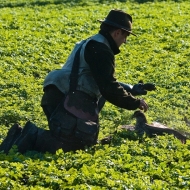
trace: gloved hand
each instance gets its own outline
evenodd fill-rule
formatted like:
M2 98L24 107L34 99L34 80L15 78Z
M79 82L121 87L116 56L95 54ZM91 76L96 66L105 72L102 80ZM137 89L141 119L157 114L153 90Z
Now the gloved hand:
M148 91L156 90L156 88L155 84L151 83L145 83L144 85L143 81L139 81L139 83L134 85L132 89L132 93L131 91L132 95L136 96L134 95L145 95L147 94L147 90Z

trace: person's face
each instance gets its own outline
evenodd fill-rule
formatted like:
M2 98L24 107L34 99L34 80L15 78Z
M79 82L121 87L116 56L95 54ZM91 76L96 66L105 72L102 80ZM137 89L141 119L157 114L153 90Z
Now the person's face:
M126 43L127 39L130 34L130 33L121 29L117 29L119 30L115 30L112 36L118 47L118 48L124 43Z

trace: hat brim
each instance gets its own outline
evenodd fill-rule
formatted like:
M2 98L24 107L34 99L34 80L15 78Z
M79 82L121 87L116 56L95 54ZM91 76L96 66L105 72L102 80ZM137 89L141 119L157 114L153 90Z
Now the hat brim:
M106 20L100 20L98 19L97 21L110 25L121 29L124 30L137 37L137 35L131 32L130 29L124 27L113 22Z

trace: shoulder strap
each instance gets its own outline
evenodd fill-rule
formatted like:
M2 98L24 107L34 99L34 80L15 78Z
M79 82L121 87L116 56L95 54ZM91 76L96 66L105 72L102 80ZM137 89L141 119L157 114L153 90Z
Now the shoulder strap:
M86 41L85 39L81 44L77 51L76 52L74 59L72 68L70 76L70 87L69 91L75 91L77 87L78 77L78 73L80 61L80 51L82 47L82 46Z

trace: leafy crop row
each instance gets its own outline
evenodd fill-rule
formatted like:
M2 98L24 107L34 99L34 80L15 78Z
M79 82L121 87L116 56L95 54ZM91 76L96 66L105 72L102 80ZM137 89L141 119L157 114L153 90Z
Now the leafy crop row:
M98 145L93 149L89 149L85 151L79 151L75 154L71 153L64 153L60 150L54 155L46 154L42 155L38 153L34 154L29 152L24 156L16 153L14 149L6 156L1 154L0 169L1 187L6 188L17 188L22 187L22 189L29 187L35 187L35 189L41 189L45 188L52 189L179 189L187 189L190 187L189 162L190 156L187 151L190 144L183 145L177 140L170 136L167 136L167 139L163 137L156 138L154 141L147 139L139 144L138 141L133 141L117 137L110 146L102 146ZM122 134L124 138L126 134Z
M1 78L0 83L0 143L2 142L12 124L18 122L23 127L28 119L35 123L38 127L47 128L47 122L44 114L40 106L41 97L43 93L42 86L45 77L49 71L60 68L65 62L75 43L98 32L100 26L96 19L103 19L111 9L116 8L130 13L133 17L133 31L139 36L136 38L131 36L126 45L122 46L120 54L116 56L116 75L119 81L134 84L142 79L146 82L155 82L158 91L148 93L144 98L150 106L146 115L149 122L156 121L162 122L172 128L182 131L190 132L189 128L184 121L184 116L190 119L190 111L189 107L190 93L189 73L190 67L189 59L190 41L189 36L190 30L189 23L190 17L189 13L190 5L189 1L179 2L170 1L164 2L149 2L142 4L131 2L102 1L103 3L92 1L85 2L79 1L56 3L52 1L44 1L43 7L40 1L22 1L2 1L0 8L0 62L1 66L0 73ZM119 131L114 137L113 142L108 146L98 145L84 151L65 153L58 151L56 155L29 152L22 156L14 149L7 155L0 153L0 189L96 189L190 189L190 140L184 145L171 136L159 137L152 139L145 138L141 139L131 132ZM99 139L115 132L117 127L124 124L132 124L136 122L130 118L133 112L118 108L107 102L100 115L101 129Z

